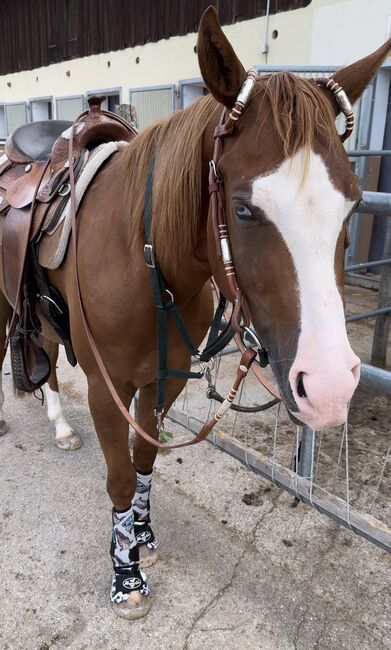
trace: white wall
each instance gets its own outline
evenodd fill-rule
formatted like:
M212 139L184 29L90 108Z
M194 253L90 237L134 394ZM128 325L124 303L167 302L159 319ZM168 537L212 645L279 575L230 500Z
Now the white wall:
M324 1L322 6L316 7L320 2L314 3L312 30L312 41L310 59L311 64L324 63L326 52L329 65L343 65L351 62L376 49L388 38L390 38L391 0L349 0L333 4Z

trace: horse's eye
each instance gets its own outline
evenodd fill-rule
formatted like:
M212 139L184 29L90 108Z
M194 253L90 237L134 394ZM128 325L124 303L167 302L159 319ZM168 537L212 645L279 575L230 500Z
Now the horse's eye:
M238 218L245 221L255 220L256 218L251 211L246 205L242 204L235 206L235 213Z

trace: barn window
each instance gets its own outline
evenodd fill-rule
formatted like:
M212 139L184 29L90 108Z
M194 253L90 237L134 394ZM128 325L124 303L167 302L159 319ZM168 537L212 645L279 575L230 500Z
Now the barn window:
M153 122L171 113L175 107L175 85L160 86L143 88L130 89L130 104L135 110L137 128L141 130Z

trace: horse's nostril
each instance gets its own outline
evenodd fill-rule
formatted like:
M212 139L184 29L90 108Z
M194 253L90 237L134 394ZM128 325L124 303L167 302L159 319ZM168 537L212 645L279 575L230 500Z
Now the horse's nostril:
M303 373L300 373L298 376L297 387L297 391L300 398L306 398L307 396L304 386L303 379Z

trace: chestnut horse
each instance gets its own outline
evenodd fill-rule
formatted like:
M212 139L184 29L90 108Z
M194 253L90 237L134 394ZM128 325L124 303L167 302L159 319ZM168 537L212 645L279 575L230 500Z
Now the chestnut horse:
M286 407L295 419L317 428L344 422L348 405L358 382L360 364L347 339L343 310L344 236L347 221L360 198L360 189L334 124L339 109L330 90L286 72L258 77L250 97L231 135L225 138L218 170L224 179L226 216L237 278L257 334L265 346ZM208 164L213 156L214 132L223 108L233 108L247 74L223 33L214 9L209 8L201 19L198 40L198 54L201 71L210 95L148 128L108 162L92 184L78 212L78 270L83 303L93 336L119 395L127 408L139 388L137 419L143 429L156 438L157 432L154 410L157 365L156 316L149 273L145 265L143 220L145 188L152 155L156 158L153 181L152 232L155 255L195 344L200 344L211 321L212 299L209 281L212 273L226 298L234 299L215 245L209 213ZM87 376L89 405L107 465L107 490L113 504L112 557L114 568L111 598L118 615L130 619L146 615L151 602L145 575L139 569L139 551L145 567L157 559L157 545L150 525L149 496L156 449L137 434L131 459L128 442L128 424L113 402L90 348L79 308L71 250L59 270L50 272L50 280L66 300L70 312L72 339L78 362ZM353 103L359 98L391 48L391 40L373 54L337 72L334 77ZM168 332L168 360L170 368L189 369L191 356L171 321ZM166 412L185 385L185 378L168 379L165 404Z

